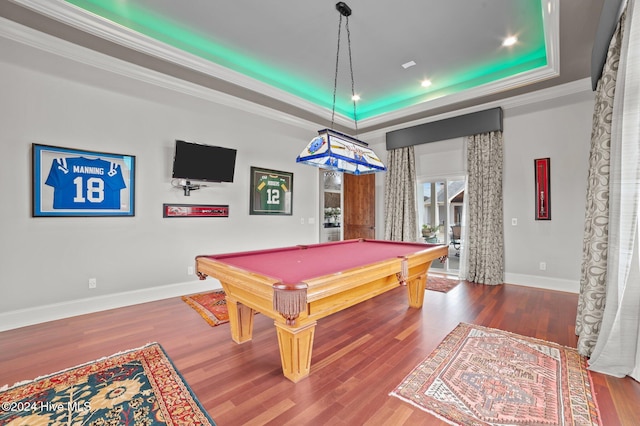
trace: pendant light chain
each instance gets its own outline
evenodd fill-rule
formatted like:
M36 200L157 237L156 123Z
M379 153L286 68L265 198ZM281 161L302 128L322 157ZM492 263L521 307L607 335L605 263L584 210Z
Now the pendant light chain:
M345 26L347 33L348 50L351 84L351 91L353 103L353 112L355 127L355 135L357 138L358 132L357 115L355 95L355 88L353 66L352 59L351 42L349 24L349 16L345 14L346 20ZM335 72L334 77L334 84L331 121L331 127L333 130L335 119L335 111L339 65L339 56L341 40L341 32L343 15L341 12L339 15L338 35Z
M336 62L334 78L334 85L333 96L332 109L331 128L333 129L334 125L335 109L336 100L337 82L338 78L339 60L340 43L341 37L342 17L341 13L339 17L338 36L337 47Z
M358 133L358 129L356 107L355 90L354 81L354 77L352 60L351 43L349 25L349 18L347 15L346 20L346 27L348 43L348 50L350 70L351 82L351 86L353 105L353 109L355 129L355 135L357 139Z

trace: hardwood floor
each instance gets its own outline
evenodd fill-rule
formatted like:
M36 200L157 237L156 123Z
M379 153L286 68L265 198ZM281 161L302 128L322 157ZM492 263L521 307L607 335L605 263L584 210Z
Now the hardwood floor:
M319 321L316 332L310 377L295 384L282 377L276 334L272 320L260 315L255 316L253 341L240 345L231 342L228 324L212 328L179 297L46 323L0 333L0 386L30 379L154 341L159 342L218 425L280 425L293 424L316 425L442 425L446 423L394 397L388 395L416 365L426 357L458 323L465 322L492 327L575 347L577 339L574 333L577 295L511 285L491 286L462 283L447 294L427 291L423 310L408 309L406 288L400 288ZM628 378L620 379L594 373L593 380L604 425L640 425L640 383Z

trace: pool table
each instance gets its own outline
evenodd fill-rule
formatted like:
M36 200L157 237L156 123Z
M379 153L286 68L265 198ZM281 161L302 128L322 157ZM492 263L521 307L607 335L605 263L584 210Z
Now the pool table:
M197 273L201 280L209 276L219 280L226 294L232 339L239 344L251 340L255 311L274 319L276 328L284 376L296 383L309 375L315 327L318 319L325 317L402 285L407 286L409 307L422 308L428 269L435 258L444 261L449 251L446 245L356 239L344 241L226 254L196 256Z

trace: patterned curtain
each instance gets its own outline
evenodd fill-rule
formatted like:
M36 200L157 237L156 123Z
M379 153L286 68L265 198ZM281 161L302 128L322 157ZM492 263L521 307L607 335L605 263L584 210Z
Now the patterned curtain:
M591 370L619 377L628 375L640 382L640 170L640 9L634 0L629 0L621 25L623 31L611 125L611 158L609 194L609 234L607 260L606 303L602 319L601 329L591 355L590 364Z
M503 167L503 139L502 132L498 131L467 137L467 189L465 193L466 209L465 217L466 223L463 232L463 243L464 249L462 253L460 278L477 283L496 285L504 283L504 248L503 215L502 173Z
M416 176L414 148L411 146L388 151L387 171L385 179L385 224L384 239L388 240L413 242L418 241L417 212L416 199Z
M579 353L584 356L590 356L599 334L605 305L606 295L607 261L609 214L609 193L610 151L613 107L622 38L622 26L619 24L610 43L601 79L598 80L592 126L584 232L580 287L576 325L576 333L579 337L577 347Z

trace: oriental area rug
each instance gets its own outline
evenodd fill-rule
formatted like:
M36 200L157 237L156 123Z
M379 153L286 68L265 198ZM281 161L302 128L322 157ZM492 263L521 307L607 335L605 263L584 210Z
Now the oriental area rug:
M445 277L428 275L427 278L426 289L445 293L451 290L458 285L461 281L458 279L452 279Z
M201 315L208 324L215 326L226 323L229 321L228 311L225 298L225 294L223 290L217 290L212 292L183 296L182 299L184 301Z
M123 352L60 372L0 389L0 425L79 425L96 426L119 425L215 425L160 345L156 343L151 343L143 347Z
M460 323L423 362L416 367L390 395L397 397L453 425L562 425L601 426L601 421L595 398L590 374L586 369L587 361L572 348L495 329Z

